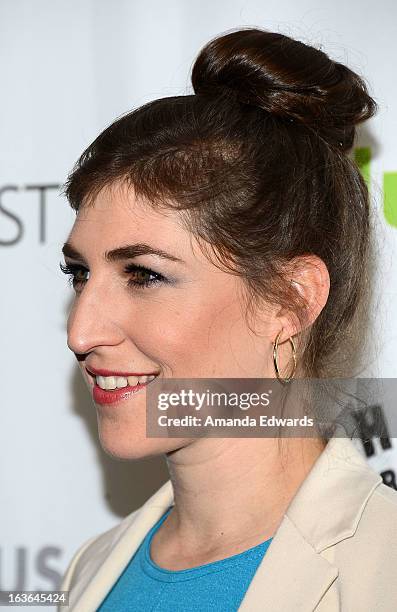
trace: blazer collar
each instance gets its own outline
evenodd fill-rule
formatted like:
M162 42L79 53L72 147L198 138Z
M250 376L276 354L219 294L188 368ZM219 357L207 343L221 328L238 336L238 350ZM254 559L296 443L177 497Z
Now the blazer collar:
M247 590L239 608L239 612L283 612L292 608L296 612L311 612L338 575L338 568L318 553L354 534L366 503L373 491L382 481L381 476L374 471L348 438L332 438L313 466L290 503L268 549ZM169 479L142 507L125 518L120 524L98 537L82 555L78 563L78 578L70 593L69 612L94 612L118 578L149 530L174 501L172 484ZM329 609L335 612L340 608L335 600Z
M313 466L311 471L303 482L287 509L286 514L295 525L305 539L318 552L354 534L365 506L374 489L382 482L382 477L370 467L366 460L350 439L346 438L332 438ZM315 512L309 511L315 507Z

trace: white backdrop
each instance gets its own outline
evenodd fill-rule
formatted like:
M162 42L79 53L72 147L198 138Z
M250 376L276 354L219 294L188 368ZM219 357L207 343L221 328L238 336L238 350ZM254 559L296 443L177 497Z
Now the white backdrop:
M393 65L397 52L397 5L391 0L376 3L365 0L299 0L177 0L140 2L132 0L2 0L0 7L0 253L2 283L0 307L1 361L0 481L0 590L55 590L73 553L84 540L111 527L140 504L168 478L162 458L133 464L110 459L97 443L95 412L66 344L66 316L72 293L58 267L61 247L75 217L57 189L83 149L114 117L153 98L190 93L189 71L199 48L213 36L237 26L256 26L288 34L318 46L365 76L381 110L360 136L360 146L371 146L371 188L379 220L380 262L374 324L379 343L367 375L397 378L397 319L395 315L397 281L395 261L397 254L397 174L387 174L388 222L384 214L383 174L397 172L397 87ZM368 457L379 471L397 471L397 456L394 438L391 448Z

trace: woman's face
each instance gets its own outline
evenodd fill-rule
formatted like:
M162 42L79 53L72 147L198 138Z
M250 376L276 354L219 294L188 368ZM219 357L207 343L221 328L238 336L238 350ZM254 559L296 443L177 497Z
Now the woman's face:
M132 190L114 186L99 193L92 207L81 207L64 249L65 261L73 270L75 297L68 320L68 346L76 355L81 371L96 405L100 440L103 447L109 454L122 458L137 458L171 451L194 441L171 438L146 438L146 391L144 386L136 393L101 391L96 382L107 387L110 380L94 378L97 370L114 375L119 384L134 383L134 379L125 375L156 373L164 378L231 378L272 377L271 343L277 333L276 326L261 319L261 332L255 334L249 328L245 316L242 279L221 271L205 258L191 234L182 225L176 211L156 212L135 197Z

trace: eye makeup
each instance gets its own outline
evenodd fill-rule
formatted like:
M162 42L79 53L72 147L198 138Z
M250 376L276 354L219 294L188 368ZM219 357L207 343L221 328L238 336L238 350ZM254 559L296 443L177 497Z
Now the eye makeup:
M161 274L154 271L150 268L139 264L131 263L125 266L123 272L129 276L128 286L135 289L148 288L159 283L169 283L170 281ZM74 263L64 263L60 262L60 268L63 273L69 276L69 282L76 291L82 289L84 285L90 279L84 277L85 274L89 274L89 269L80 264Z

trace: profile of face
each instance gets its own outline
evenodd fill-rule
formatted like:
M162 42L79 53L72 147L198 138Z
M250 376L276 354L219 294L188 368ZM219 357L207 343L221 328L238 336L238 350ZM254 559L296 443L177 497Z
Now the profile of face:
M143 384L136 393L117 393L118 401L105 401L113 391L102 392L96 382L106 387L106 377L96 378L96 372L109 373L119 385L131 384L130 378L119 374L157 375L167 378L246 378L273 377L272 343L282 324L269 312L268 318L262 316L257 330L247 321L242 278L219 269L203 254L193 236L183 225L178 211L156 211L134 195L133 190L114 185L101 191L90 206L81 207L64 248L65 262L72 272L75 295L67 324L68 346L76 355L82 374L96 405L99 437L103 448L110 455L125 459L133 459L169 452L193 442L186 439L146 437L146 388Z

